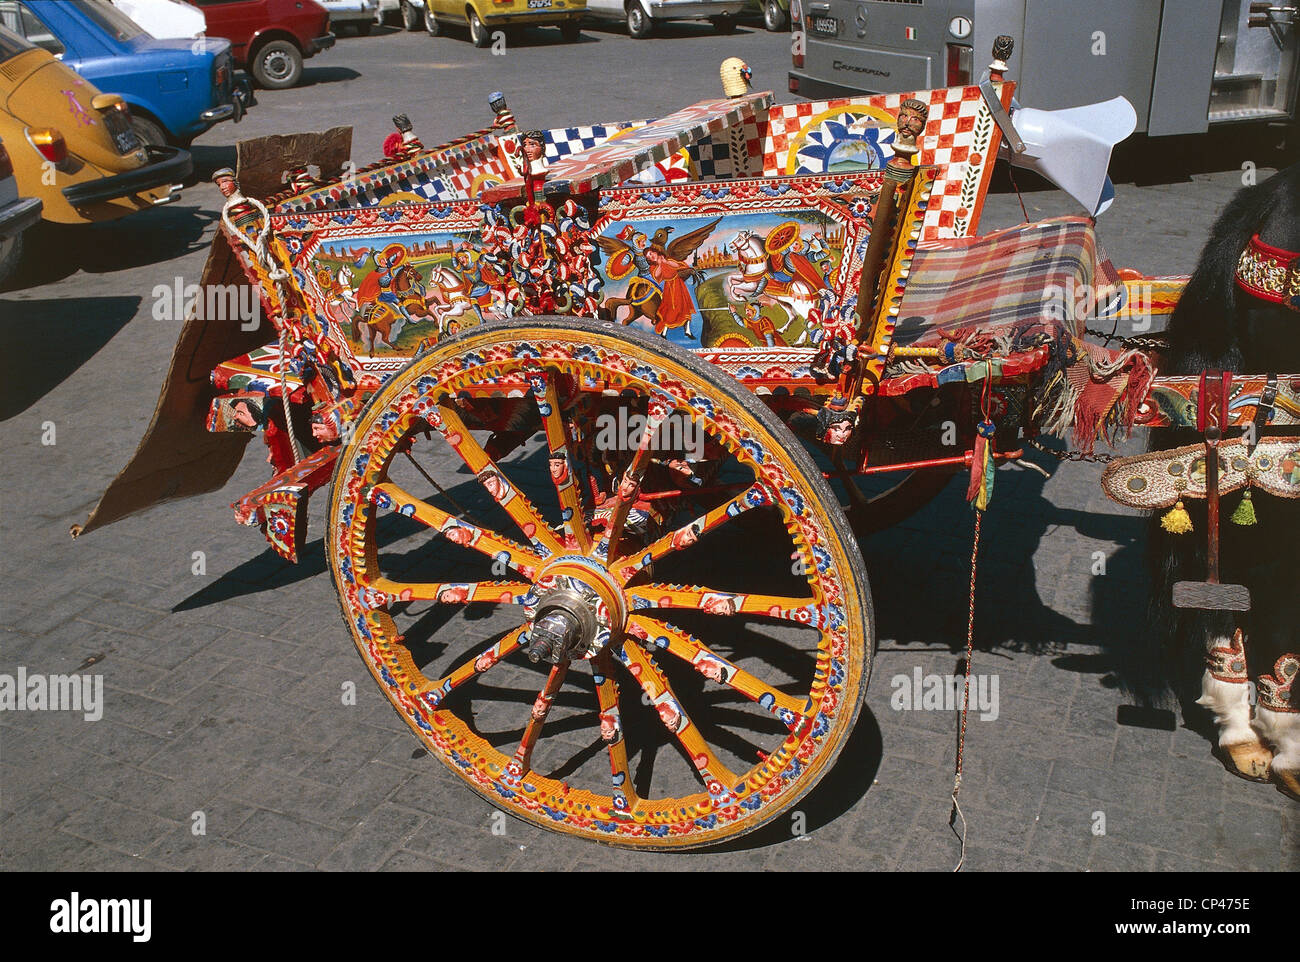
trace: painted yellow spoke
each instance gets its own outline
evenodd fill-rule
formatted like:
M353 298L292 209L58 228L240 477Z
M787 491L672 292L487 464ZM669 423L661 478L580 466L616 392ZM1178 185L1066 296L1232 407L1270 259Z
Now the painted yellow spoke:
M730 793L740 780L718 758L686 713L661 671L639 646L629 641L620 648L619 657L638 682L657 713L661 722L679 741L706 786L716 783L716 787L722 790L716 794ZM711 786L711 795L716 793Z
M563 545L524 493L508 480L465 426L455 408L448 404L439 404L437 416L430 413L428 419L476 476L496 502L508 513L540 554L547 555L564 553Z
M610 570L624 583L648 565L675 551L687 547L704 534L717 528L746 511L772 503L767 488L758 481L736 496L683 526L665 535L634 556L627 555L610 564Z
M775 714L790 728L796 728L810 709L807 698L788 695L768 685L755 676L718 655L691 635L673 626L632 615L629 619L629 634L654 642L662 639L667 641L666 650L689 664L707 678L731 688ZM791 718L780 716L781 710L795 717Z
M619 687L611 676L612 660L607 649L601 651L592 661L593 677L595 681L600 714L600 733L608 751L613 789L612 797L615 815L627 816L639 801L631 784L630 770L619 707Z
M571 442L561 416L557 390L553 380L547 377L543 394L539 398L535 388L533 392L538 404L549 449L548 470L555 486L561 507L565 515L564 526L574 540L577 550L583 554L591 553L592 543L576 478L576 463Z
M384 482L374 486L369 500L381 507L390 507L400 514L412 517L456 543L502 561L509 567L530 578L535 576L537 568L543 564L543 557L531 549L503 536L487 531L423 501L391 482Z
M561 688L568 669L568 662L552 667L545 685L532 706L529 721L513 759L515 770L510 773L518 777L530 771L532 754L555 697Z
M391 604L413 601L432 601L451 604L486 603L509 604L522 604L532 588L530 583L520 581L456 582L431 583L427 582L406 583L380 577L366 582L366 588L373 594L360 600L368 607L385 607Z
M487 671L498 662L520 648L522 635L525 629L521 626L508 634L485 652L461 664L450 673L435 681L431 681L423 690L428 693L426 697L435 707L451 692L466 682Z
M662 411L648 417L636 450L631 461L621 477L613 498L601 511L607 512L607 524L595 552L599 556L607 557L610 552L617 550L629 511L639 496L641 482L652 457L652 447L659 428L670 412Z
M757 614L821 628L824 617L818 599L811 597L797 598L715 591L701 586L664 585L655 583L636 587L627 590L631 609L642 615L657 616L657 609L698 609L706 613L722 615Z

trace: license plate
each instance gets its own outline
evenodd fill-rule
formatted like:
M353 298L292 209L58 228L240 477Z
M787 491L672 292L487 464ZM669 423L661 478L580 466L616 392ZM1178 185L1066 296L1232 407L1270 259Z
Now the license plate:
M547 9L552 7L552 0L528 0L527 4L529 9Z
M106 128L112 137L116 148L120 154L124 155L139 149L142 143L121 112L116 110L109 110L103 114Z
M830 36L837 36L839 31L839 22L836 18L830 17L812 17L810 21L811 30L817 33Z

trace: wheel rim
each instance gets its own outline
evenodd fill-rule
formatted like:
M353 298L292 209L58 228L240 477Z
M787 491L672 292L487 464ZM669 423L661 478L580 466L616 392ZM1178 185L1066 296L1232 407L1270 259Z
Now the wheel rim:
M484 39L484 25L475 12L471 11L469 23L470 28L471 38L476 44L482 43Z
M433 34L437 32L437 27L436 18L430 8L427 5L424 10L423 19L426 32Z
M775 30L779 23L779 11L777 5L773 0L769 0L765 7L766 15L766 26L770 29Z
M633 7L629 12L629 27L631 32L638 33L644 29L644 13L637 7Z
M751 831L785 810L809 789L832 762L857 713L869 666L871 619L864 581L837 573L853 570L848 547L798 460L733 399L712 397L700 372L602 332L520 325L507 331L478 331L444 343L388 384L368 409L340 463L331 500L328 555L355 643L382 689L430 751L493 804L545 827L618 845L689 848ZM578 489L590 463L578 454L593 434L558 413L595 397L572 389L581 377L599 378L609 390L646 401L647 412L695 425L750 476L705 511L677 515L638 548L619 536L641 523L629 500L612 496L607 528L593 526L591 500ZM715 537L743 515L763 516L785 534L802 566L802 595L758 595L701 584L663 585L648 581L697 539ZM538 616L564 588L590 592L600 625L575 655L534 678L537 696L523 729L498 730L505 710L473 692L539 640ZM439 489L455 508L437 507L391 479L400 448L430 426L432 439L446 445L480 478L515 526L504 531L459 508L461 494ZM491 393L519 395L510 405L534 411L546 441L538 450L571 468L549 490L560 524L549 524L517 476L524 463L491 458L475 434ZM441 598L446 606L487 600L496 610L522 610L522 624L439 657L434 671L420 670L418 644L405 641L410 604ZM397 581L384 529L415 522L500 565L506 580L451 583ZM772 682L747 666L749 654L720 655L718 638L737 631L731 612L785 627L802 639L804 676ZM701 696L683 682L700 681L748 709L743 748L721 742L735 734L700 714ZM648 712L695 790L656 791L656 784L684 783L679 772L644 776L644 767L668 766L626 722L632 712ZM607 755L602 786L589 739L582 764L562 758L581 730L597 735L594 745ZM556 745L535 765L553 705L579 710L560 719ZM652 464L648 428L628 457L624 479ZM759 761L743 767L743 753L760 740ZM702 614L706 629L691 630L689 618ZM583 675L586 692L564 691Z
M263 70L267 77L276 81L286 80L293 75L293 60L285 51L276 50L265 54L262 60Z

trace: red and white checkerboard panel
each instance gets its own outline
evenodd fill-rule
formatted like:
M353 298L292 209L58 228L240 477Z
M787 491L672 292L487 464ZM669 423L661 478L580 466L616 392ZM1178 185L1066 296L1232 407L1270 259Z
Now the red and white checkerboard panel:
M469 199L477 196L476 182L485 176L491 176L499 183L509 180L513 175L494 144L482 146L474 150L470 155L457 158L457 163L448 171L453 189L451 196L438 199L452 200Z
M920 163L939 167L922 237L923 241L965 236L975 228L974 212L982 201L978 188L992 159L988 147L995 127L977 86L908 93L900 93L771 106L763 140L764 176L786 174L789 152L799 148L802 132L814 117L832 110L853 106L874 108L896 114L903 99L911 98L926 100L930 104L929 119L921 143Z

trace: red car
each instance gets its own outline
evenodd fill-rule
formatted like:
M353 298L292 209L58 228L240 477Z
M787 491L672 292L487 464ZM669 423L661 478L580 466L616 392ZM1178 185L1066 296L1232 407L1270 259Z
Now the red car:
M335 37L329 30L329 12L314 0L193 0L204 10L207 25L206 36L230 39L235 66L248 69L262 88L283 89L295 86L301 80L304 59L334 45Z

